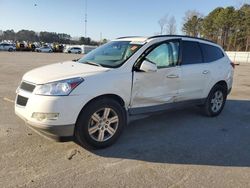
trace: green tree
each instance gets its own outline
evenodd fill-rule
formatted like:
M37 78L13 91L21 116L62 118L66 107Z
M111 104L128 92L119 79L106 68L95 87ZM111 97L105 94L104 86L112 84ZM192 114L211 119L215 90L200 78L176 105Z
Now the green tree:
M248 4L246 4L241 7L240 12L241 10L243 15L242 18L243 16L242 23L242 31L243 35L242 38L245 42L245 49L243 50L248 51L250 51L250 5Z
M217 19L218 15L223 9L224 8L218 7L211 12L203 19L202 26L202 37L209 39L215 42L219 41L218 40L220 27L217 27L219 26L215 24L215 20Z
M26 30L21 30L17 32L16 35L16 40L21 41L28 41L33 42L38 41L38 36L34 31Z
M218 14L214 21L216 28L218 28L220 38L219 42L225 50L229 45L229 37L231 34L233 30L235 22L235 11L234 7L227 7L223 9L222 9Z
M80 37L79 42L80 44L89 45L91 44L91 39L89 37L85 38L86 37Z
M2 39L5 40L15 40L15 38L16 34L15 34L14 30L7 30L3 32L3 34Z
M184 18L184 23L182 29L183 32L187 35L191 36L196 37L201 35L202 27L202 23L203 19L200 13L199 13L195 11L188 11L187 13L186 11L186 16Z

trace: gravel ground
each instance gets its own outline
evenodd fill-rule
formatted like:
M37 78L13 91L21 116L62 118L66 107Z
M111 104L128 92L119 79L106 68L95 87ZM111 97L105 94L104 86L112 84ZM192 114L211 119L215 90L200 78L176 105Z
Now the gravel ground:
M15 91L24 73L29 70L39 66L61 61L79 58L81 55L65 54L45 54L25 52L14 53L0 52L0 59L0 187L133 187L190 187L194 188L199 187L250 187L250 73L250 65L242 64L235 69L235 80L233 90L221 115L215 118L204 117L197 107L173 110L133 121L126 127L123 134L116 144L106 149L95 151L89 151L72 142L59 143L48 140L38 135L24 125L24 122L15 116L13 101L15 97Z

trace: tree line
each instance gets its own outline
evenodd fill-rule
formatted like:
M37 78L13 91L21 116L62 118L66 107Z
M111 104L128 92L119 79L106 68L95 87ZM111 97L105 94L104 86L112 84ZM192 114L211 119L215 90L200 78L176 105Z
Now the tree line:
M225 50L230 51L228 50L237 51L250 51L250 4L245 4L238 9L231 6L225 8L219 7L210 12L207 16L202 16L202 14L196 11L190 11L186 12L184 19L184 23L182 27L182 30L186 35L205 38L213 41L221 45Z
M11 40L15 42L17 41L21 42L23 41L30 42L34 42L53 43L69 44L82 45L82 44L89 45L99 45L99 42L95 41L88 37L82 37L78 39L80 40L73 40L71 36L67 34L63 33L47 32L48 31L37 32L30 30L21 30L17 32L16 32L13 30L6 30L5 32L4 30L0 36L0 41L5 40Z

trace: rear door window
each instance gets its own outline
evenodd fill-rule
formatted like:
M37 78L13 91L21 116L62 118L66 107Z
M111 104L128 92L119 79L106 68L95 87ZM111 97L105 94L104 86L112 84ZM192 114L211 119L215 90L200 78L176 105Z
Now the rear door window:
M221 49L215 46L210 45L202 43L200 43L200 44L202 51L204 59L204 62L209 63L207 62L212 62L220 59L224 57L224 55Z
M182 44L182 65L197 64L202 63L203 61L202 56L201 49L198 42L188 41L183 41Z

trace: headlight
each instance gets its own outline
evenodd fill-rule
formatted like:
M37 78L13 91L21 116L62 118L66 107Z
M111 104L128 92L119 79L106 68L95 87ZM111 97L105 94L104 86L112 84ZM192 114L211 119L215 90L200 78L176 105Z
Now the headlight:
M70 94L80 83L84 81L84 79L80 77L75 78L69 79L53 82L41 85L37 85L35 90L35 94L39 95L56 96L65 96Z

